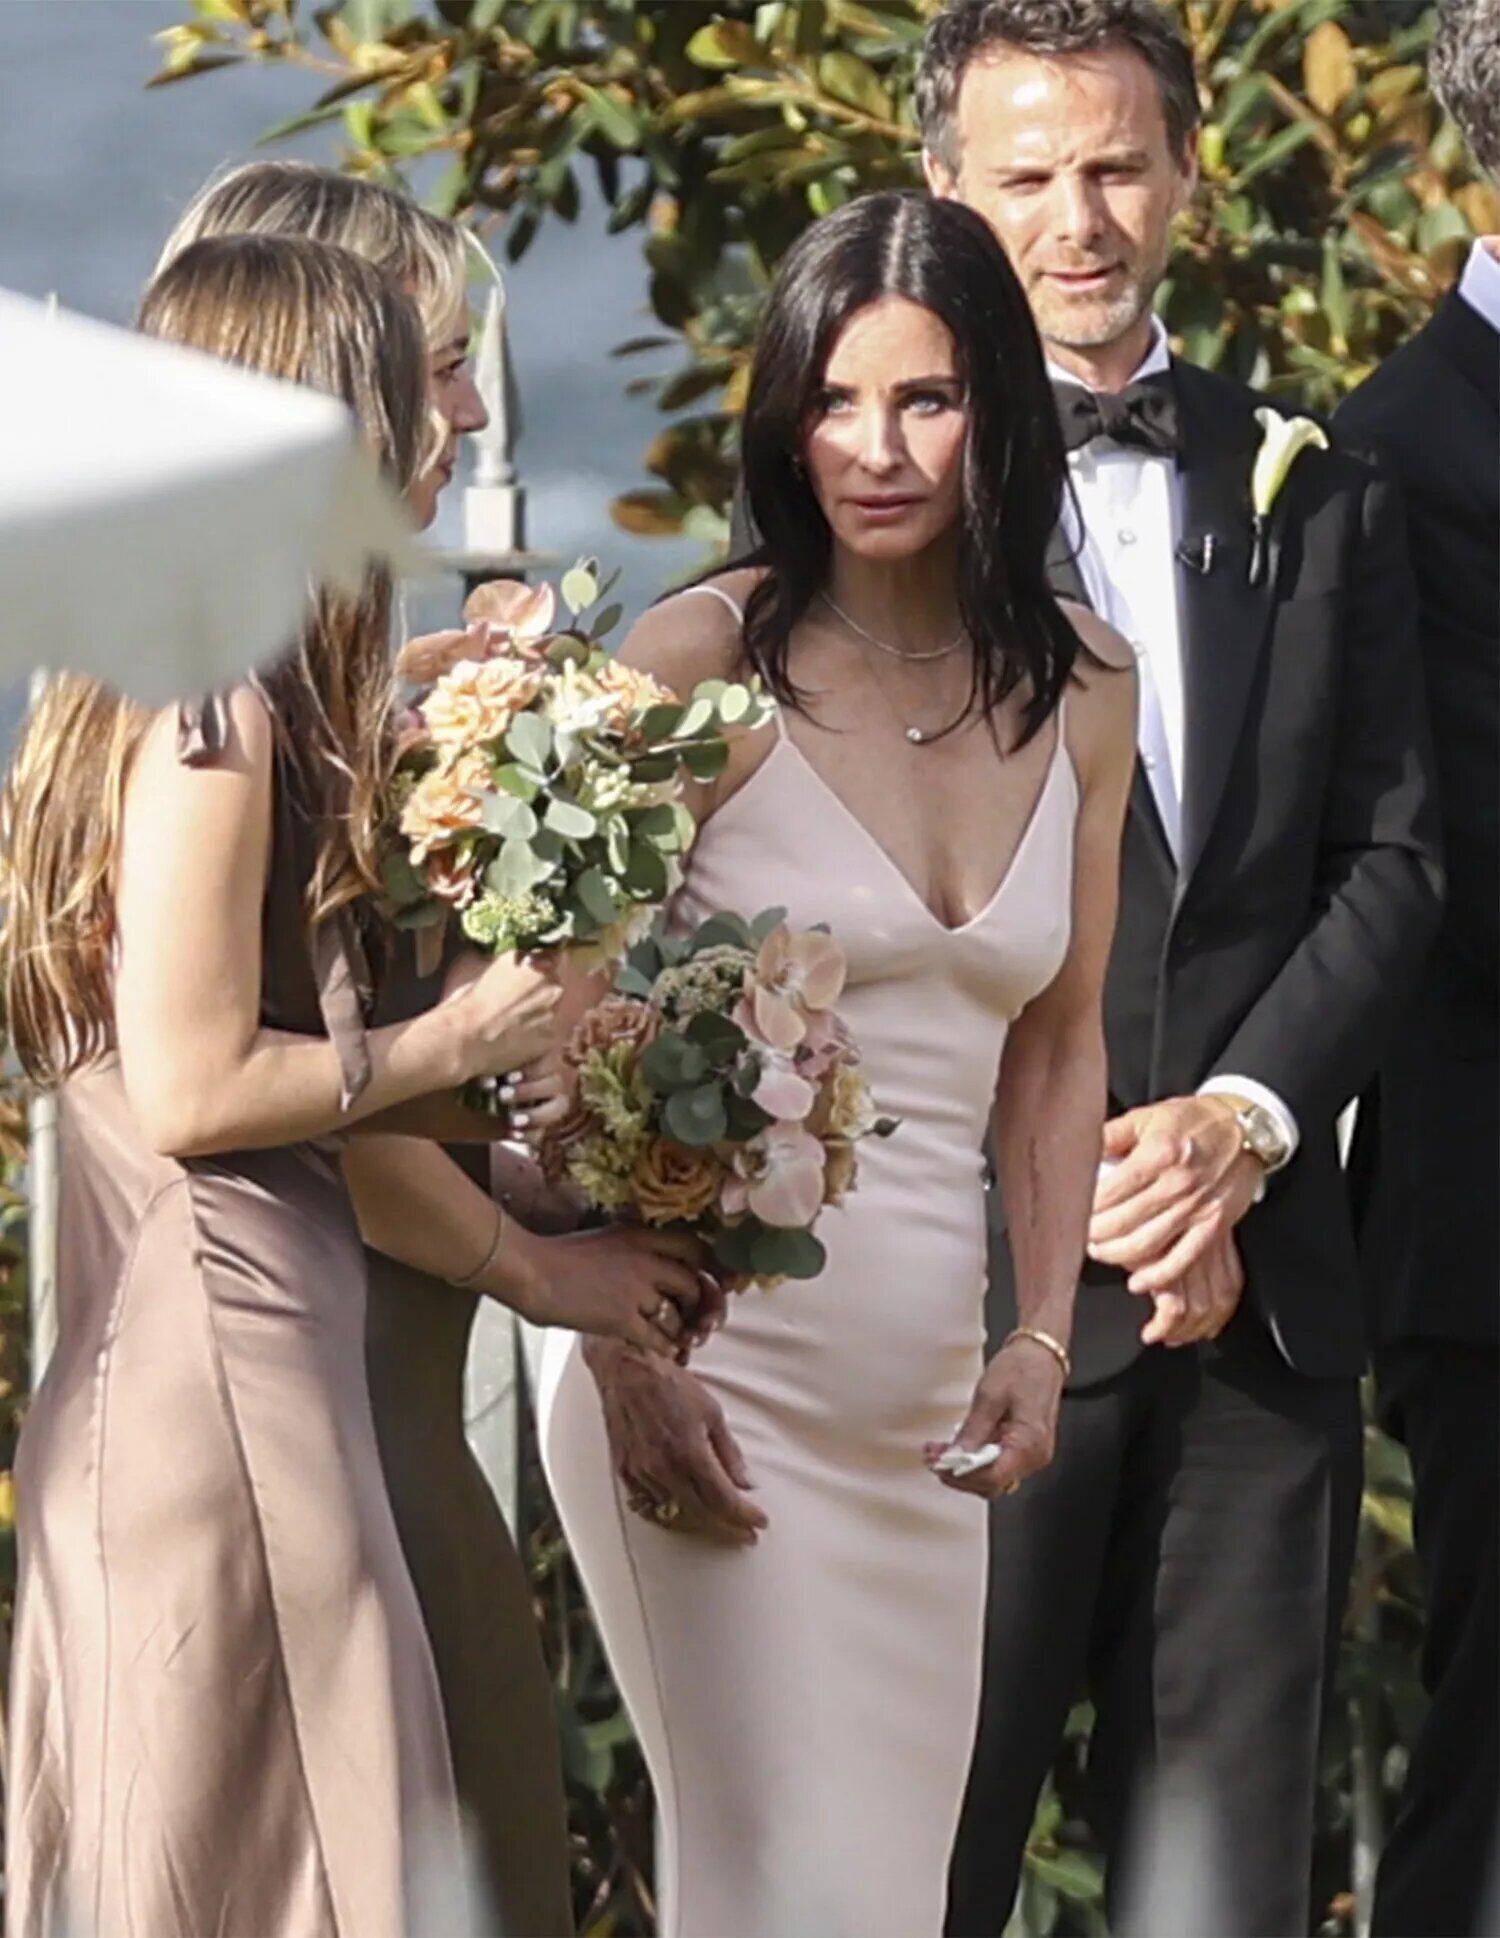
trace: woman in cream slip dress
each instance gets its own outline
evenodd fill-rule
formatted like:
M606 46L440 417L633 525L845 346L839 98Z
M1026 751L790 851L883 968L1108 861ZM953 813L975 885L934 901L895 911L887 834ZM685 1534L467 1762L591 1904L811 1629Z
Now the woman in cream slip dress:
M643 1743L658 1798L660 1931L668 1938L935 1938L977 1715L986 1554L986 1511L978 1482L945 1486L923 1461L923 1446L952 1441L982 1374L985 1258L982 1158L1009 1029L1070 957L1080 793L1066 702L1058 702L1021 757L1033 781L1029 809L983 844L993 891L970 918L947 925L825 777L836 736L787 706L754 768L704 822L670 921L685 930L715 912L784 907L793 929L826 923L847 954L848 981L838 1007L859 1045L878 1110L900 1120L895 1136L861 1144L858 1188L817 1226L829 1257L818 1279L745 1292L691 1369L722 1408L769 1525L752 1546L729 1545L653 1521L617 1476L595 1379L576 1338L555 1335L544 1350L540 1408L545 1466L623 1694ZM1103 1103L1082 1104L1055 1270L1060 1283L1076 1277ZM884 228L907 222L908 197L875 197L842 213L874 224L879 276L826 367L831 374L891 283L893 249L869 203L896 205ZM953 276L987 243L941 214L930 222ZM741 604L709 583L670 603L681 614L717 603L741 629ZM1130 755L1121 735L1107 816L1118 830ZM1014 1348L1061 1386L1061 1373L1034 1344ZM877 336L875 369L899 365L900 346Z

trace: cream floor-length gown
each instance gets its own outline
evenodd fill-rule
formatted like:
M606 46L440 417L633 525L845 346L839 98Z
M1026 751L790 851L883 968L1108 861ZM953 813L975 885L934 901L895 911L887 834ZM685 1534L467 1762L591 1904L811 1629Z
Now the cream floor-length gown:
M923 1442L946 1437L966 1412L982 1365L985 1244L981 1157L1008 1025L1061 968L1070 936L1077 784L1058 718L1056 749L1018 848L988 905L963 927L946 928L785 732L757 772L704 827L673 920L690 926L716 911L786 906L793 927L829 924L851 966L841 1009L861 1048L878 1108L902 1120L895 1137L862 1145L859 1189L819 1224L829 1261L820 1278L737 1297L727 1326L693 1361L741 1446L770 1525L752 1549L733 1549L649 1524L627 1510L612 1469L596 1390L573 1335L549 1334L539 1391L543 1457L565 1527L649 1764L660 1810L662 1938L937 1938L978 1707L986 1550L984 1503L946 1488L923 1467Z

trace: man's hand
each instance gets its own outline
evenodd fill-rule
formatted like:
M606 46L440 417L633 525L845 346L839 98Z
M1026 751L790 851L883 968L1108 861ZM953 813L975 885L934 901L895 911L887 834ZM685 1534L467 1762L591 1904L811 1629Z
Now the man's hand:
M1234 1233L1225 1234L1168 1290L1153 1294L1154 1313L1142 1330L1142 1343L1177 1347L1218 1337L1239 1306L1244 1287L1244 1274Z
M1213 1095L1165 1100L1128 1112L1105 1125L1103 1155L1111 1165L1096 1191L1088 1248L1092 1260L1124 1269L1132 1292L1166 1293L1227 1236L1256 1200L1266 1174L1260 1162L1243 1148L1242 1130L1230 1101Z
M583 1351L600 1393L614 1465L632 1510L658 1525L734 1545L753 1545L768 1524L766 1514L745 1496L753 1487L746 1463L717 1402L697 1376L675 1365L649 1359L631 1347L590 1341Z
M929 1468L951 1447L970 1453L990 1444L1000 1446L999 1458L969 1474L937 1474L946 1486L990 1500L1016 1491L1022 1481L1046 1467L1053 1457L1063 1380L1062 1369L1050 1353L1034 1341L1019 1337L1003 1347L989 1364L978 1383L968 1415L951 1443L930 1443L923 1451Z

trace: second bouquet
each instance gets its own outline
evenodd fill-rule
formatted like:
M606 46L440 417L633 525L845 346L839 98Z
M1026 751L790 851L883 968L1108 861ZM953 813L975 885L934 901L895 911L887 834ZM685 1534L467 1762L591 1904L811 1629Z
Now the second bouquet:
M794 932L775 908L748 922L735 913L715 914L685 937L657 933L630 951L612 993L582 1017L564 1054L571 1107L543 1144L543 1165L554 1179L567 1179L592 1207L653 1225L692 1231L710 1247L732 1285L817 1277L827 1260L814 1228L825 1208L840 1205L857 1182L859 1142L897 1129L876 1111L853 1038L836 1009L846 981L846 958L833 936L818 928Z

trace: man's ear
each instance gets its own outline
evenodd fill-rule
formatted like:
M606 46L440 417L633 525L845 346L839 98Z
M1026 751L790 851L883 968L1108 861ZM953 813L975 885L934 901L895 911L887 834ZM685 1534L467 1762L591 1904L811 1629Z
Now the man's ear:
M1179 180L1174 215L1180 215L1190 206L1197 189L1200 178L1200 131L1195 128L1189 133L1184 154L1178 168Z
M924 148L922 156L923 173L930 192L938 199L958 199L958 178L949 170L945 163L930 150Z

